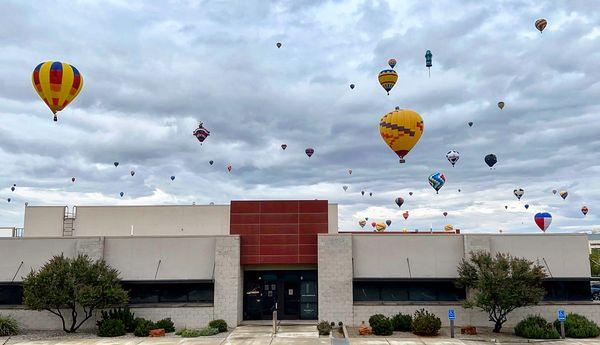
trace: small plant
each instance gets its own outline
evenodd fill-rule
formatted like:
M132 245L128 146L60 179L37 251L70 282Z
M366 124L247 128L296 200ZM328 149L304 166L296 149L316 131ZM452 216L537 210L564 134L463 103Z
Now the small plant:
M441 319L434 314L429 312L422 308L422 309L416 311L413 317L412 322L411 328L413 333L418 335L431 336L437 335L441 327Z
M218 319L209 322L208 327L218 329L219 333L223 332L227 332L228 328L226 321L222 319Z
M199 335L202 336L212 336L217 334L220 333L219 329L215 328L209 326L204 328L199 331Z
M125 335L126 333L125 327L122 320L117 319L108 319L102 321L99 326L97 334L99 337L115 337Z
M588 319L584 316L577 314L568 314L565 323L565 336L572 338L589 338L598 337L600 334L600 329L596 323ZM560 332L560 321L556 320L554 323L555 328Z
M171 318L167 318L157 321L155 325L157 329L164 329L166 333L170 333L175 332L175 329L173 321L172 322Z
M1 316L0 314L0 336L10 336L19 334L20 329L18 323L15 319L10 316Z
M558 332L551 323L549 323L542 317L538 315L529 316L521 321L514 327L515 335L530 339L556 339L560 338L560 334Z
M383 335L385 336L393 334L393 327L390 319L381 314L375 314L369 318L369 325L371 326L373 334L378 335Z
M398 331L407 332L411 331L412 320L412 316L407 314L398 313L391 318L391 320L394 331Z
M109 310L105 310L101 311L102 319L96 323L100 329L102 323L106 320L121 320L125 328L125 331L129 333L134 332L136 324L135 321L135 314L129 310L131 309L127 308L118 308Z
M183 328L185 329L181 329L176 332L176 335L178 335L185 338L190 338L199 337L201 334L200 330Z
M155 324L151 321L143 318L136 318L135 321L136 327L135 325L134 334L137 337L147 337L149 334L150 330L156 329L156 328Z
M327 321L321 321L317 326L317 328L319 335L323 335L325 336L330 334L332 329L332 328L329 322Z

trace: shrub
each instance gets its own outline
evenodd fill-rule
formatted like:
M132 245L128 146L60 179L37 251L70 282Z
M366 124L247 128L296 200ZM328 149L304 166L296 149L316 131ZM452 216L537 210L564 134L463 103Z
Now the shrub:
M149 334L150 330L155 329L157 329L156 328L155 324L151 321L143 318L136 318L135 320L135 324L134 335L138 337L147 337Z
M412 320L412 316L407 314L398 313L391 318L391 321L394 331L401 331L406 332L411 331Z
M221 332L225 332L229 329L228 328L226 321L222 319L218 319L216 320L210 321L208 325L209 328L214 328L218 329L219 333Z
M220 333L219 329L215 328L208 326L210 327L206 327L200 330L199 335L202 336L211 336Z
M319 335L329 335L331 332L332 328L328 321L321 321L317 326L317 328Z
M16 320L10 316L0 316L0 336L8 336L17 335L19 332L19 326Z
M588 319L584 316L577 314L568 314L565 323L565 336L572 338L589 338L598 337L600 334L600 329L596 323ZM557 331L560 332L560 321L557 320L553 323Z
M198 337L201 335L199 330L194 329L190 329L184 328L185 329L181 329L176 332L176 335L187 338Z
M122 321L126 332L130 333L134 331L136 326L135 319L135 314L129 310L131 309L127 308L120 308L108 310L101 311L102 319L96 323L100 329L102 323L106 320L118 320Z
M166 318L156 322L155 326L159 329L164 329L166 333L170 333L175 331L175 329L173 321L172 322L171 318Z
M542 317L538 315L532 315L534 316L529 316L521 321L516 325L514 330L516 335L519 336L530 339L556 339L560 338L560 335L556 329Z
M125 335L126 333L125 327L122 321L118 319L108 319L102 321L99 325L97 335L101 337L115 337Z
M420 309L415 312L412 322L411 328L413 333L419 335L430 336L437 335L441 327L441 319L434 314L429 312L424 309Z
M390 319L381 314L375 314L369 318L369 323L372 329L373 334L378 335L391 335L393 332L393 327Z

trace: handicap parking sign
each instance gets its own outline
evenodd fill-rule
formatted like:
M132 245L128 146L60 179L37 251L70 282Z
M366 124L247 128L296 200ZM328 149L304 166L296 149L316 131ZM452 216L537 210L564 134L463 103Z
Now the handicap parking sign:
M566 314L564 310L558 310L558 320L561 321L561 322L566 320Z
M455 320L456 317L455 312L453 309L449 309L448 312L448 319L451 320Z

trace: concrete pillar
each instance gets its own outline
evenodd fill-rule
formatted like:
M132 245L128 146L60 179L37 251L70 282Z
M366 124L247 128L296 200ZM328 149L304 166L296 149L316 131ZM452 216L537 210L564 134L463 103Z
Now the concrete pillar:
M94 237L92 238L77 238L75 245L75 255L84 254L90 257L94 261L96 261L104 258L104 237Z
M336 322L341 321L348 325L353 325L353 292L352 235L337 235L319 234L318 239L318 311L320 320L326 320L330 322Z
M214 319L224 319L231 328L237 326L242 319L242 305L243 283L242 272L240 261L240 236L224 236L216 238L215 253L214 286Z

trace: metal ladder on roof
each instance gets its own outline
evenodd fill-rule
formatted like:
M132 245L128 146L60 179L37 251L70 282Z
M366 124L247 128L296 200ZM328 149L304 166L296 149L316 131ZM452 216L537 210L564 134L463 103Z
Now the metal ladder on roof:
M75 229L74 227L74 223L76 216L76 206L73 206L72 212L70 212L69 207L65 205L65 209L63 221L63 237L72 237L74 234Z

